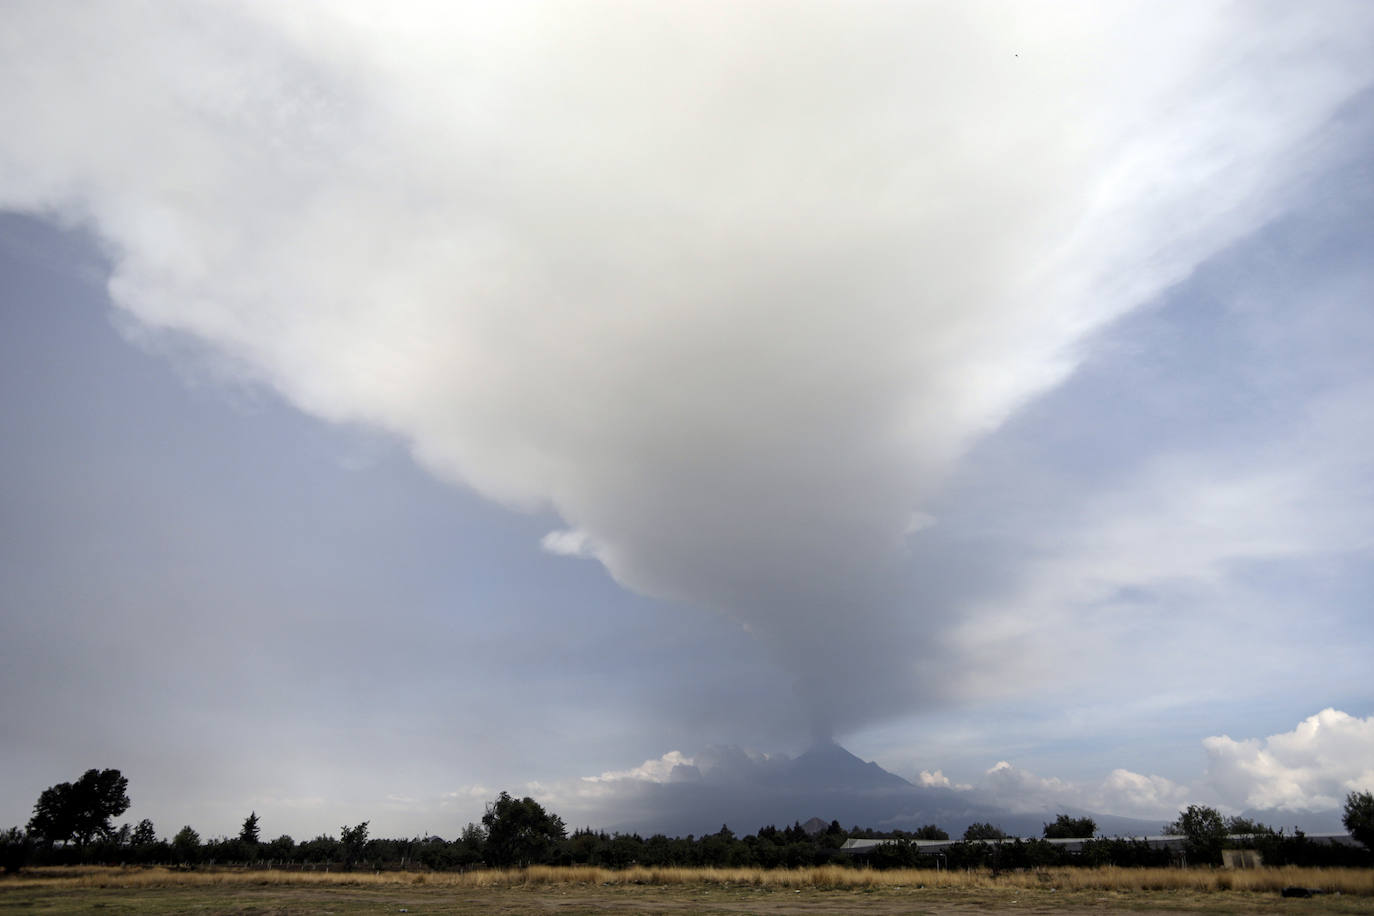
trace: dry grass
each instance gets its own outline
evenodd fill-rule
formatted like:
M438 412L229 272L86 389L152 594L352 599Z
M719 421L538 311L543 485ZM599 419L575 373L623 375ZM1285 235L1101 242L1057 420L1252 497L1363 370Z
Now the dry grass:
M957 872L922 870L881 871L830 866L798 869L636 867L618 870L584 866L560 867L536 866L525 869L452 872L339 872L276 870L208 869L185 871L162 868L112 867L35 868L0 880L0 889L76 888L133 889L167 887L394 887L424 885L439 888L523 888L565 886L704 886L839 890L885 889L922 887L934 889L1056 888L1062 891L1106 891L1129 892L1172 891L1202 893L1233 891L1272 893L1291 885L1374 898L1374 869L1265 868L1249 870L1186 869L1060 868L992 875L988 871Z
M156 868L39 869L0 879L0 912L59 913L105 911L171 916L192 912L213 916L270 916L323 911L349 916L404 910L442 916L520 916L531 913L595 916L602 914L660 914L664 916L815 916L818 912L858 916L899 916L919 912L934 916L974 916L1033 912L1045 916L1077 916L1082 913L1131 912L1144 916L1223 916L1236 912L1292 916L1295 903L1307 916L1368 916L1374 912L1374 870L1277 869L1234 872L1205 870L1058 869L993 876L987 872L877 871L829 867L792 870L658 868L605 869L574 867L458 873L249 871L229 868L180 871ZM1276 891L1289 884L1340 892L1314 900L1286 901Z

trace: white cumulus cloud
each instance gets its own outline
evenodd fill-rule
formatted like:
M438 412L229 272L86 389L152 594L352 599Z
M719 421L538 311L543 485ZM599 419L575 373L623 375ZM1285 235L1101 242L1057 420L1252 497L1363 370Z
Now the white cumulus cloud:
M693 774L700 775L693 759L674 749L658 758L647 760L637 767L619 771L608 771L597 776L583 777L584 781L592 783L626 781L637 781L662 783L689 778Z
M923 787L946 788L965 790L972 788L970 785L954 783L938 769L934 771L922 770L918 775L915 783Z
M1190 789L1159 775L1143 775L1119 767L1100 780L1068 780L1052 776L1042 776L1000 760L972 788L978 796L1015 812L1032 812L1069 809L1143 818L1171 817L1190 800Z
M1328 707L1303 721L1294 730L1264 738L1236 740L1224 735L1209 737L1203 741L1208 757L1207 781L1227 803L1238 807L1289 810L1323 810L1339 808L1348 792L1374 790L1374 716L1362 719Z

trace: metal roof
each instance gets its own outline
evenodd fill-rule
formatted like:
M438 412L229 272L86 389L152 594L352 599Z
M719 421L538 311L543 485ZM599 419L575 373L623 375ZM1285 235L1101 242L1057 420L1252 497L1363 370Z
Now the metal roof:
M1186 837L1175 835L1157 835L1153 836L1125 836L1078 838L1048 838L1035 837L994 839L965 841L961 839L939 840L926 840L903 838L850 839L840 848L842 852L854 854L867 854L880 845L902 842L914 846L923 854L943 853L950 846L964 842L978 842L996 845L1007 843L1037 841L1065 848L1069 851L1080 851L1084 842L1113 840L1142 841L1153 847L1160 848L1179 847L1186 843ZM1356 842L1348 833L1327 833L1323 834L1303 834L1307 840L1320 843L1352 845ZM1255 835L1237 834L1232 839L1250 839Z

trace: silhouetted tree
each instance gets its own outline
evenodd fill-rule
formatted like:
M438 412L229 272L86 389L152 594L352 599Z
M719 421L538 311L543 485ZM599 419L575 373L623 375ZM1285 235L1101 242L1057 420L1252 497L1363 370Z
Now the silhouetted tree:
M480 825L469 822L463 829L458 839L454 840L454 848L455 864L462 865L472 865L484 860L487 837L486 830Z
M254 810L245 820L243 824L239 835L239 839L246 844L255 845L259 844L259 819Z
M1350 792L1345 799L1342 822L1350 834L1370 851L1374 851L1374 792Z
M1007 835L1003 830L989 823L973 823L968 826L964 832L963 839L968 841L1001 839L1005 839Z
M1096 823L1091 817L1074 818L1067 814L1059 814L1053 823L1047 823L1043 825L1043 837L1048 838L1092 838L1096 832Z
M296 844L291 836L284 834L266 844L266 856L271 859L284 860L292 858Z
M362 856L364 848L367 842L369 822L363 822L351 828L346 826L341 827L340 845L345 867L351 869L356 861Z
M331 836L320 835L312 840L305 841L297 845L296 850L297 857L306 862L328 862L335 861L338 856L340 849L339 841Z
M90 770L74 783L61 783L44 790L35 804L33 816L27 829L50 845L55 842L73 840L82 848L94 837L111 838L113 834L110 819L126 812L130 805L127 789L128 780L116 769Z
M1229 835L1242 835L1265 836L1275 834L1274 828L1260 822L1240 816L1233 816L1226 819L1226 830Z
M838 820L832 820L823 832L812 838L819 849L832 851L825 854L825 860L829 861L833 856L833 851L841 848L848 837Z
M913 839L924 840L948 841L950 837L948 833L936 825L930 824L918 828L912 835Z
M191 826L186 825L176 834L172 841L172 849L178 860L188 864L194 864L199 861L201 853L201 843L199 834Z
M130 844L138 849L155 844L157 840L154 824L150 819L144 818L136 825L131 835Z
M27 863L32 851L32 842L26 833L16 826L0 833L0 866L9 874L15 873Z
M880 869L916 867L920 860L919 848L910 840L905 837L882 843L873 848L870 854L870 860L873 866Z
M486 829L485 858L491 864L504 867L542 862L550 856L557 842L565 838L566 828L561 818L547 811L530 797L515 800L503 790L495 801L487 805L482 821Z

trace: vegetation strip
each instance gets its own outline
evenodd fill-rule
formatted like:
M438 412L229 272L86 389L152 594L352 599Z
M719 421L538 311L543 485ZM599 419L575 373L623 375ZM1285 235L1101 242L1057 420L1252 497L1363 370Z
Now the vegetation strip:
M0 880L0 889L79 888L131 889L180 886L235 887L270 886L366 886L377 887L417 885L461 889L568 886L681 886L810 889L925 888L936 889L1007 888L1141 892L1166 891L1279 893L1286 887L1305 887L1333 893L1374 897L1374 870L1285 867L1236 870L1205 868L1059 868L994 874L988 870L938 871L927 869L859 869L829 866L796 869L640 867L614 869L586 866L533 866L517 869L484 869L461 872L343 872L225 869L178 870L161 867L87 867L37 867Z

